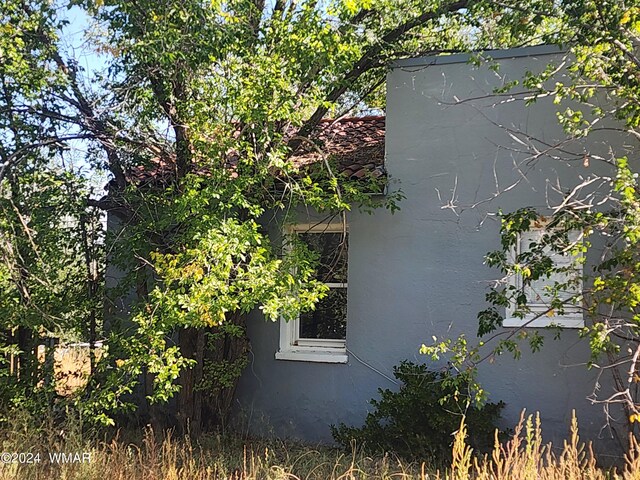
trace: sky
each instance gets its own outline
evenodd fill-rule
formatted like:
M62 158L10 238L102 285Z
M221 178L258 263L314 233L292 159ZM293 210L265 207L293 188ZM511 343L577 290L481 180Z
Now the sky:
M85 71L87 77L91 77L94 72L101 71L106 68L106 59L104 55L99 55L90 45L86 37L88 33L94 33L96 29L91 27L91 20L83 9L77 6L74 6L69 9L66 7L61 7L59 11L60 17L69 21L69 24L63 29L60 43L63 50L70 57L74 58Z
M87 39L87 35L95 32L91 25L91 20L83 9L77 6L69 8L63 6L58 9L59 18L68 20L69 24L62 29L59 43L61 51L67 59L74 59L82 70L81 78L87 91L91 91L92 81L96 73L105 71L107 67L106 56L98 54ZM70 149L65 159L74 169L78 169L86 176L91 179L91 183L94 188L94 197L99 198L105 194L104 187L109 180L107 173L95 171L86 160L88 145L86 141L77 140L68 142Z

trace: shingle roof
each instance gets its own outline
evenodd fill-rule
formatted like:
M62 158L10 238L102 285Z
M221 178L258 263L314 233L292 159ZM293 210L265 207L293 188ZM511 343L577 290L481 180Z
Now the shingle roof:
M315 146L310 145L310 142L303 142L296 152L291 156L290 161L295 165L301 168L322 160L323 156L333 159L338 162L339 172L350 178L361 178L367 175L371 175L376 178L385 174L384 161L385 116L368 116L343 118L336 120L322 120L310 138ZM154 183L158 181L165 181L167 174L175 169L173 163L170 159L155 158L151 160L152 167L145 167L139 166L129 173L129 178L136 183ZM228 163L233 170L234 161Z

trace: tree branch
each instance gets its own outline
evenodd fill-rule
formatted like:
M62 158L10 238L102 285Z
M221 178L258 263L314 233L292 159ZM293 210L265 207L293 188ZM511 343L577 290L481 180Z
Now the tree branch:
M379 64L376 57L382 52L384 45L395 42L410 30L438 17L444 13L456 11L467 7L470 0L461 0L438 9L421 14L398 26L384 35L380 42L368 48L362 56L345 75L338 84L327 96L323 102L289 142L289 146L293 152L301 145L300 137L307 137L324 117L329 110L329 105L335 102L365 73Z
M109 168L114 176L116 183L120 189L124 189L127 183L124 171L118 157L114 143L112 142L113 136L104 121L99 120L92 107L80 88L78 82L76 69L72 66L68 65L61 56L56 45L50 37L41 31L37 31L36 34L40 41L49 48L54 61L58 67L68 78L70 82L70 87L76 101L72 103L79 111L84 121L85 127L94 135L96 140L101 144L107 155ZM27 4L23 4L22 8L27 15L33 15L31 8Z

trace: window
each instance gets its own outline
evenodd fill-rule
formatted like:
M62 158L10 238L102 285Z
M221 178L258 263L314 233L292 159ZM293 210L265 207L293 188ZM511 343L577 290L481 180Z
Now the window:
M581 305L570 302L565 303L561 314L551 307L552 296L549 290L556 284L567 284L566 289L558 292L558 299L567 300L582 292L582 264L578 262L578 258L569 254L554 253L545 250L546 254L550 257L555 266L562 268L563 272L557 272L548 277L544 277L534 281L524 287L524 292L530 312L523 318L513 317L515 306L511 305L507 310L507 314L502 326L509 327L517 327L525 325L529 327L545 327L555 325L567 328L584 328L583 310ZM544 222L536 222L534 228L519 235L516 247L512 253L513 257L531 249L532 244L538 244L544 235L552 233L545 228ZM519 274L511 278L511 284L521 290L523 283L522 278ZM568 233L570 242L581 242L579 232L573 231Z
M348 235L343 224L321 224L319 225L298 225L289 229L289 234L295 234L321 257L317 275L329 288L327 295L316 304L315 310L301 314L299 318L288 322L280 320L280 347L275 359L338 363L346 363L347 285Z

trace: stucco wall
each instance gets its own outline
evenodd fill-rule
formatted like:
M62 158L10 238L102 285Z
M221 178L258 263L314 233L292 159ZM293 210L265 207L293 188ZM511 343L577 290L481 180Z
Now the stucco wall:
M526 70L539 71L560 54L546 48L511 51L501 60L499 73L471 66L463 55L397 63L388 76L386 166L392 181L390 189L401 188L406 197L395 216L381 210L371 215L354 213L350 214L349 282L347 344L350 361L346 364L324 364L276 360L279 326L255 316L249 324L253 360L241 381L237 399L242 408L244 427L254 432L284 435L315 441L330 440L329 424L341 422L360 425L370 407L368 402L380 387L392 387L392 367L402 359L425 360L417 353L421 343L436 337L465 333L473 340L477 327L476 313L487 306L484 299L489 281L499 274L483 265L483 254L499 248L499 223L491 214L500 209L511 211L523 206L546 206L547 197L558 199L551 186L559 182L565 188L580 182L579 177L607 168L593 160L587 168L582 160L565 163L544 156L515 168L528 157L522 146L509 135L509 130L526 132L549 144L564 137L555 119L556 107L548 97L527 108L523 102L490 95L503 81L522 77ZM566 331L559 342L549 338L541 354L526 355L518 362L505 357L481 369L481 379L494 400L505 400L504 423L513 426L523 408L540 411L547 440L565 437L572 409L576 409L584 437L597 438L603 423L602 408L585 400L593 389L595 374L580 366L588 360L588 346L578 339L577 331ZM624 141L594 136L589 141L588 150L605 154L611 144L620 144ZM503 190L519 180L519 185L495 197L496 189ZM580 152L584 145L571 145L572 151ZM454 210L445 207L451 201L459 207Z

